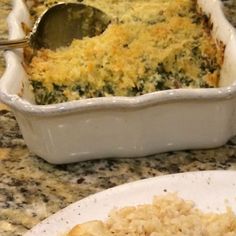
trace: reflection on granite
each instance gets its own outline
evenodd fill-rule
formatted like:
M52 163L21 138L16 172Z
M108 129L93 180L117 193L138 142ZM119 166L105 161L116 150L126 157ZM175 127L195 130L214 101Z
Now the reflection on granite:
M96 192L124 183L140 179L166 174L200 170L236 170L236 138L231 139L225 146L215 149L205 150L170 152L143 158L107 160L97 160L89 161L73 164L56 166L47 163L29 152L23 140L14 116L7 108L0 104L0 236L8 236L21 235L29 229L48 216L71 203ZM10 0L1 0L0 5L1 18L0 23L0 38L6 38L6 25L4 20L10 8ZM228 16L236 27L236 0L232 1L224 1L227 16ZM0 63L0 74L4 71L3 59Z

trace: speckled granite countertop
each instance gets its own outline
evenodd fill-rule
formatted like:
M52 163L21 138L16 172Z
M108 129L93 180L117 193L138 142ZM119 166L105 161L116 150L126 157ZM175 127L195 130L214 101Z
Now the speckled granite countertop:
M172 173L201 170L236 170L236 138L234 138L221 148L209 150L187 151L171 152L150 157L134 159L108 160L102 160L88 161L74 164L55 166L48 164L41 159L30 153L25 145L18 127L13 115L4 105L0 104L0 236L8 236L21 235L29 229L48 216L71 203L96 192L127 182L150 177ZM7 38L7 33L5 19L11 7L10 0L1 0L0 5L0 38ZM236 27L236 0L231 1L224 1L226 15ZM1 53L0 64L0 75L4 70L4 61Z

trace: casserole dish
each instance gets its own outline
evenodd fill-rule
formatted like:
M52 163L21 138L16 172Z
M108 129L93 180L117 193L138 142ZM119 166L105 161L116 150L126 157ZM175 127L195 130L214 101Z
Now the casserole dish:
M212 34L218 40L222 41L226 45L219 88L183 89L168 90L155 92L135 97L112 97L92 98L50 105L34 105L33 97L29 88L26 72L21 64L23 59L23 54L21 50L9 51L4 52L7 65L6 71L0 81L0 99L13 110L20 127L26 143L31 151L51 163L59 164L92 159L114 157L134 157L150 155L155 153L173 150L204 148L213 148L223 144L236 133L235 116L236 92L236 68L234 64L236 60L236 31L225 18L222 9L221 2L217 0L212 1L201 0L197 1L205 14L210 15L213 26ZM21 22L31 25L28 11L22 0L15 0L12 11L8 18L10 39L20 38L24 36L21 26Z

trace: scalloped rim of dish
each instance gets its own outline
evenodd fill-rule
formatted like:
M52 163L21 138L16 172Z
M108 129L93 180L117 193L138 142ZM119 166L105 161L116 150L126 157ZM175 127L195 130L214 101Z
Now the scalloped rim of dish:
M236 96L236 82L233 85L225 87L215 88L183 89L175 89L159 91L134 97L109 97L91 98L78 100L55 104L45 105L39 105L33 104L17 95L18 94L9 94L3 91L0 91L0 100L14 109L26 113L30 113L39 116L48 116L74 112L88 110L102 109L137 108L157 104L181 101L182 100L208 100L229 99ZM13 9L7 19L9 30L9 39L15 39L24 36L24 34L18 16L24 12L26 21L29 21L30 16L26 7L23 1L15 0L13 2ZM5 51L4 55L6 62L6 70L1 79L6 81L7 77L15 75L15 68L19 62L18 63L17 56L22 56L22 50L15 50L13 51ZM236 40L236 30L227 20L223 13L222 4L219 0L215 0L216 6L221 13L219 17L227 26L231 28L231 36Z

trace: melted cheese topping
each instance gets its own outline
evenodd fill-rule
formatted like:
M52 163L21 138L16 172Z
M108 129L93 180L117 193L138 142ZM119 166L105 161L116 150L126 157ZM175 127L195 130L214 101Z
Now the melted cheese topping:
M81 40L74 40L71 45L54 51L46 49L39 50L30 63L27 68L36 96L36 103L44 104L84 98L103 96L134 96L165 89L182 88L217 87L220 75L220 67L222 63L224 49L222 45L214 41L209 32L209 26L205 16L198 12L195 0L101 0L97 1L91 0L84 0L83 3L97 7L112 17L113 21L102 35L91 38L85 38ZM47 0L47 5L53 4L54 1Z

